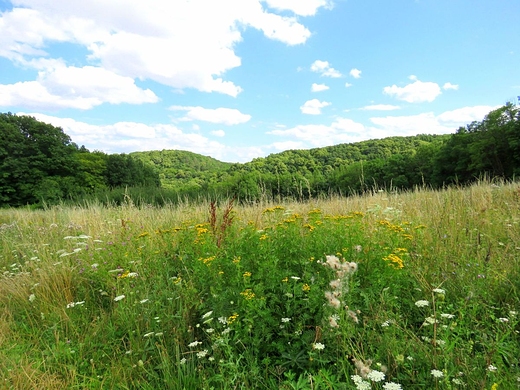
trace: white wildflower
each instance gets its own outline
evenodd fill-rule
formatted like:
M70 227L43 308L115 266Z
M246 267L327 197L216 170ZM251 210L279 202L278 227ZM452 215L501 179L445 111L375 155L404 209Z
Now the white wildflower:
M206 356L208 354L208 350L204 350L199 352L195 355L199 358L202 358Z
M385 382L384 386L383 384L383 389L386 390L402 390L402 386L400 384L392 382Z
M313 346L313 349L319 350L323 350L325 347L325 345L321 343L317 342L319 343L313 343L312 348Z
M122 295L116 296L114 299L115 302L120 301L125 298L125 296L123 293Z
M445 290L444 289L436 288L432 290L433 292L441 294L445 294Z
M367 378L373 381L374 382L379 382L385 379L385 375L384 373L377 370L373 370L368 373Z
M188 343L188 347L192 348L197 346L198 345L203 343L199 341L195 341L193 342L189 344Z
M487 368L488 371L493 372L497 371L497 367L493 365L489 365Z
M291 318L282 318L281 321L282 323L286 323L291 321Z
M202 319L205 319L209 317L213 314L213 311L210 311L206 313L202 316Z
M415 301L415 305L420 308L420 307L424 307L429 305L429 302L426 300L420 300L416 302Z
M444 376L443 372L439 370L435 369L432 369L431 371L431 375L435 377L436 378L440 378Z
M452 319L456 316L455 315L446 313L442 313L441 316L443 318Z
M28 299L29 299L30 302L34 302L34 301L36 298L35 294L30 294Z

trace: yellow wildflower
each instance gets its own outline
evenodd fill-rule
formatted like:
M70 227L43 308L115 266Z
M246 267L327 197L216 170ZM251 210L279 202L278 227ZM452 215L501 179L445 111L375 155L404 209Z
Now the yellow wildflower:
M247 289L240 293L246 300L251 300L255 297L255 293L250 290L252 289Z
M245 272L244 272L243 276L244 278L247 277L251 277L252 273L251 275L251 272L247 272L249 271Z
M227 319L227 323L230 324L236 321L239 316L237 313L234 313L234 314L228 317Z
M302 290L305 292L306 292L310 291L311 287L307 284L305 284L302 286Z

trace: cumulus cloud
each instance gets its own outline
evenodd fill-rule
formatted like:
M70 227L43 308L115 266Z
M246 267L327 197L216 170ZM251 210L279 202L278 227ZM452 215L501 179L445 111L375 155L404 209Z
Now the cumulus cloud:
M396 98L410 103L431 102L435 100L435 98L441 94L441 89L437 83L431 82L422 82L412 75L408 78L414 82L403 87L399 87L396 85L388 86L383 89L383 93Z
M318 92L327 90L330 88L327 85L323 84L319 84L313 83L311 87L311 91L314 92Z
M345 87L348 88L352 86L353 84L347 82L346 84L345 82Z
M455 85L450 83L451 82L448 82L444 84L442 88L445 90L457 90L459 89L459 85Z
M362 71L358 69L354 68L350 70L349 74L354 78L359 79L361 76Z
M330 105L332 104L330 102L320 101L317 99L311 99L313 100L306 101L300 108L300 109L303 114L316 115L320 115L321 113L321 109Z
M444 124L451 127L456 128L467 125L474 121L479 121L483 120L486 115L491 111L500 107L498 106L493 106L481 105L479 106L475 106L465 107L449 111L444 112L438 116L439 121Z
M277 142L276 146L284 147L289 145L293 148L301 149L356 142L371 139L383 138L393 136L411 136L419 134L445 134L454 133L460 127L475 120L480 121L495 107L487 106L476 106L472 107L465 107L435 115L432 111L415 115L372 117L370 121L371 125L364 125L349 118L338 117L331 124L305 124L286 129L276 129L267 133L275 136L286 138L286 140Z
M270 7L279 10L287 10L292 12L300 16L311 16L315 15L317 11L320 7L324 7L327 9L331 9L333 5L332 1L328 0L308 0L304 1L300 0L264 0L268 5Z
M74 67L60 66L40 71L36 81L19 82L14 84L0 85L0 106L8 107L13 106L24 106L30 108L48 109L73 108L87 110L106 102L113 104L128 103L132 104L153 103L158 102L158 97L149 89L144 90L136 86L132 78L118 75L110 71L97 67L87 66L80 68Z
M235 47L242 39L242 31L246 28L253 28L261 31L266 37L291 45L303 44L310 36L310 31L294 17L282 16L264 8L265 2L258 0L223 0L218 2L205 0L175 1L150 0L146 2L135 0L105 2L92 0L77 1L61 0L22 0L13 2L15 7L0 14L0 55L20 65L37 68L45 60L54 60L49 49L61 44L71 44L85 52L83 62L122 78L150 80L178 89L192 88L205 92L215 92L236 96L242 91L241 87L224 78L226 72L241 65L241 59L235 54ZM269 0L268 5L275 9L286 9L303 16L314 15L320 7L330 8L329 0L293 1ZM67 107L92 107L97 101L69 103L70 97L56 96L43 85L40 80L39 97ZM30 88L34 90L38 85L26 84L8 87L10 91ZM68 73L74 72L71 66Z
M370 105L360 108L360 110L369 111L387 111L396 110L400 109L400 106L384 104L379 104L375 105Z
M362 124L354 122L353 120L345 118L337 118L332 124L328 125L320 124L300 125L284 130L273 130L268 133L277 136L294 138L298 141L287 141L283 144L288 144L289 142L298 143L300 148L320 147L332 145L340 143L354 142L358 140L360 135L365 132L365 128Z
M321 74L321 76L336 78L342 77L342 74L338 71L330 66L329 62L327 61L315 60L311 66L311 71Z
M224 137L225 135L225 134L224 130L214 130L210 132L212 133L211 134L218 137Z
M243 114L239 110L226 108L209 109L198 106L171 106L169 110L178 111L184 111L187 113L179 120L186 121L191 121L195 120L228 125L235 125L248 122L251 119L251 115Z
M185 150L214 157L223 161L234 161L239 154L247 158L250 152L247 148L243 150L235 149L196 133L184 131L175 125L165 124L148 125L135 122L120 122L103 125L94 125L68 118L62 118L35 113L28 113L24 115L34 116L38 120L60 127L70 136L73 142L80 145L84 145L91 150L99 150L109 153L127 153L135 151L160 150L166 149Z

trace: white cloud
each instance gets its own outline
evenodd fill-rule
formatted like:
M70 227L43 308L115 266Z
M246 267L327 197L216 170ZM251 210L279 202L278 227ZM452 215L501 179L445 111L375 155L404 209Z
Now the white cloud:
M342 74L338 71L330 66L329 62L327 61L315 60L311 66L311 71L318 73L320 73L322 77L323 76L334 78L338 78L342 76Z
M0 56L25 66L35 66L44 58L53 60L46 51L52 46L64 43L75 45L88 53L83 60L123 78L150 80L178 89L191 88L206 92L217 92L237 97L242 88L223 78L226 72L241 65L241 61L235 52L235 47L242 39L242 31L246 28L259 29L266 37L291 45L304 43L311 35L310 31L295 18L283 16L265 10L261 0L233 0L209 1L205 0L175 1L151 0L144 3L138 0L121 0L107 1L85 0L80 2L67 0L22 0L13 2L15 7L0 14ZM312 15L321 7L329 7L329 1L321 0L288 3L277 0L269 0L275 9L289 9L299 15ZM55 103L68 99L49 93L48 99ZM89 108L95 103L86 102L76 105ZM75 106L68 103L63 104L69 107Z
M353 84L347 82L346 84L345 82L345 87L348 88L352 86Z
M318 92L327 90L330 88L327 85L323 84L319 84L313 83L311 87L311 91L314 92Z
M235 125L248 122L251 118L251 115L243 114L239 110L226 108L209 109L198 106L171 106L170 109L174 111L186 111L186 115L180 119L183 121L191 121L195 120L228 125Z
M72 141L79 145L84 145L90 150L99 150L109 153L126 153L137 151L172 149L177 150L186 150L220 159L233 158L237 151L225 145L207 138L199 134L186 132L171 124L163 124L149 125L133 122L120 122L104 125L94 125L68 118L61 118L35 113L27 114L37 119L61 128L71 137Z
M327 9L331 9L333 4L330 0L270 0L264 0L268 5L270 7L279 10L288 10L293 12L298 15L303 16L311 16L315 15L317 11L320 7L324 7Z
M383 93L404 101L411 103L426 102L432 102L435 98L441 94L441 89L437 83L429 82L422 82L412 75L410 78L414 82L403 87L399 87L396 85L388 86L383 89Z
M54 68L39 71L36 81L19 82L14 84L0 85L0 106L22 106L30 108L50 109L65 108L90 109L106 102L113 104L127 103L131 104L154 103L158 101L158 97L149 89L144 90L136 86L132 78L121 76L102 68L87 66L80 68L59 66Z
M354 78L359 79L361 76L362 71L358 69L354 68L350 70L349 74Z
M287 144L291 142L297 142L299 148L320 147L350 142L357 142L360 138L360 134L365 133L365 128L362 124L354 122L353 120L345 118L337 118L332 124L328 125L301 125L285 130L274 130L267 133L270 134L285 137L292 137L299 141L287 141L282 144Z
M375 105L370 105L360 108L360 110L369 111L385 111L396 110L400 109L400 106L384 104L379 104Z
M450 83L451 82L448 82L444 84L442 88L445 90L457 90L459 89L459 85L455 85Z
M224 130L214 130L210 132L212 133L211 134L218 137L224 137L225 135L225 134Z
M301 112L304 114L316 115L320 115L321 113L321 109L330 105L332 104L329 102L322 101L324 102L322 102L317 99L311 99L313 100L306 101L300 108Z
M479 106L475 106L465 107L449 111L443 113L438 116L439 121L444 124L456 129L457 128L469 124L474 121L480 121L491 111L495 109L499 108L499 106L486 106L483 105Z

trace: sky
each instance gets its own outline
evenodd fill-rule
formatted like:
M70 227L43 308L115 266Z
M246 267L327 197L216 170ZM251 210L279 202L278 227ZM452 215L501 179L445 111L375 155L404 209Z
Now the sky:
M394 136L454 133L461 126L483 119L490 110L520 99L520 1L512 0L137 0L0 0L0 112L23 114L62 128L79 147L113 153L170 149L187 150L228 162L245 162L289 149L306 149Z

